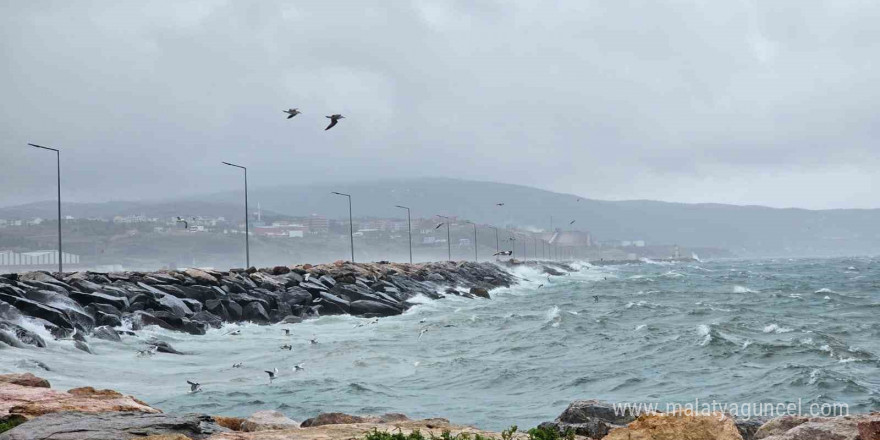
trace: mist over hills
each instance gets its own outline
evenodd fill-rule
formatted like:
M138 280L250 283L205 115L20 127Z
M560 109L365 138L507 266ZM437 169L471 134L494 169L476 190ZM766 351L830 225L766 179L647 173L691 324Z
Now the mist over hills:
M316 214L341 219L348 216L347 200L329 193L335 191L352 194L354 217L390 217L405 218L405 212L394 205L411 206L414 219L443 214L488 224L549 229L553 217L553 226L567 229L570 221L575 220L574 229L589 230L596 240L644 240L651 244L675 244L692 247L722 247L742 256L827 256L875 254L880 247L880 235L876 227L880 222L880 210L841 209L830 210L781 209L756 206L742 206L715 204L687 204L652 201L603 201L518 185L442 178L420 178L349 183L251 188L249 195L251 212L255 212L259 204L265 216L270 213L295 216ZM179 215L225 216L230 219L243 218L242 192L225 192L163 201L142 202L70 203L64 205L64 214L76 217L106 217L141 214L164 217ZM55 213L54 201L0 208L0 218L53 217Z

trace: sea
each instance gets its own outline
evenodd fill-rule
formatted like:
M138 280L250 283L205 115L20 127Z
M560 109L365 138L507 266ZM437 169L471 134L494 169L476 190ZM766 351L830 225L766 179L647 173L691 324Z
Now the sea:
M548 276L530 265L511 269L520 280L516 286L491 291L492 300L449 297L439 300L416 298L417 305L402 315L375 320L344 316L327 316L292 325L230 324L199 337L150 327L118 343L89 339L94 355L75 349L71 341L55 341L44 331L47 349L0 349L0 373L32 371L62 389L83 386L112 389L135 396L166 412L196 412L243 417L259 410L278 410L296 421L331 411L359 414L402 413L414 418L439 417L496 431L515 424L523 428L554 419L574 399L597 399L609 402L684 404L688 402L842 404L853 414L880 409L880 259L872 258L733 260L677 263L646 262L617 266L594 267L586 263L571 263L577 271L565 276ZM151 338L162 339L187 355L137 355ZM186 380L202 383L202 392L191 393ZM279 369L273 382L264 371Z

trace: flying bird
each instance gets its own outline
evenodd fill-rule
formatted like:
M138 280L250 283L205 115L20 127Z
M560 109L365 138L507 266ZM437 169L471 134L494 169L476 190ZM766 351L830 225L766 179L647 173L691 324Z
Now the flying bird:
M314 345L317 344L318 344L318 342L317 338L314 338L310 339L310 344Z
M304 369L304 364L301 363L293 366L293 370L294 372L303 371Z
M492 255L495 256L507 256L512 255L512 251L499 251Z
M188 230L188 222L181 217L177 216L176 219L177 223L183 223L186 230L187 228Z
M239 329L234 329L236 330L232 330L226 333L225 335L228 335L237 336L241 334L241 330Z
M288 344L285 344L280 347L283 350L288 350L288 351L292 350L292 345Z
M190 382L192 381L187 380L187 382L190 386L190 393L195 393L201 391L201 387L200 383Z
M569 225L571 225L575 223L576 221L577 220L573 220L571 221L570 221Z
M545 285L543 284L539 284L541 285L537 286L537 288L541 288Z
M265 370L265 372L269 375L269 379L270 383L274 380L277 373L278 373L278 369L277 368L273 368L273 370Z
M594 297L594 302L598 302L599 301L599 297L596 295L592 296Z
M286 118L289 119L290 119L301 113L297 108L292 108L290 109L282 112L289 114L290 115Z
M285 331L284 332L285 337L286 336L290 336L290 329L286 328L285 328L281 330Z
M499 206L503 206L506 204L504 203L498 203L495 205Z
M234 363L232 366L232 368L241 368L243 365L243 363L239 362L238 363Z
M446 223L439 223L435 228L435 230L438 229Z
M419 335L417 339L418 340L420 340L424 333L428 332L428 327L425 327L420 330Z
M325 131L330 129L336 125L338 123L339 119L343 119L345 117L340 114L333 114L335 115L325 116L331 120L330 124L325 128Z

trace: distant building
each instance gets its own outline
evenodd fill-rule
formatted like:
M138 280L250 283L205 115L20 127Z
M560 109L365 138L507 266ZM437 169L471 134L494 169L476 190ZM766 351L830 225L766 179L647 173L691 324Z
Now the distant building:
M318 234L325 234L329 232L329 220L325 217L316 215L312 215L312 216L308 218L306 225L309 233Z
M58 252L53 250L41 250L29 252L18 253L10 251L0 251L0 267L58 265ZM79 264L80 260L79 255L62 252L62 262L65 264Z

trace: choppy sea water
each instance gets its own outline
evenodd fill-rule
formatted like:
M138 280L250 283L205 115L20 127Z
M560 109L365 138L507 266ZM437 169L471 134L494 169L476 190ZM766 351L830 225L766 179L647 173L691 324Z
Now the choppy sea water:
M513 424L529 426L555 418L572 399L594 398L615 402L692 402L695 398L723 402L844 402L853 413L880 409L880 259L726 261L679 264L647 264L610 267L579 266L580 272L549 278L530 268L519 268L520 286L492 291L493 300L475 300L453 297L437 301L426 300L401 316L372 320L333 315L294 325L229 325L200 337L153 329L125 339L122 344L90 339L94 356L75 349L70 341L52 341L47 333L48 349L0 349L0 372L31 371L50 380L56 388L91 386L115 389L138 397L168 412L189 411L242 416L264 409L276 409L299 421L327 410L363 414L402 412L414 417L446 417L455 422L499 430ZM157 336L190 355L135 356L145 340ZM189 394L186 379L203 383L204 392ZM278 378L270 384L265 369L279 368ZM40 360L52 370L41 371L26 360ZM292 365L303 363L306 370L293 372ZM291 337L283 336L282 328L291 328ZM419 339L419 330L427 325L428 331ZM293 351L278 348L290 342ZM241 336L226 334L240 328Z

